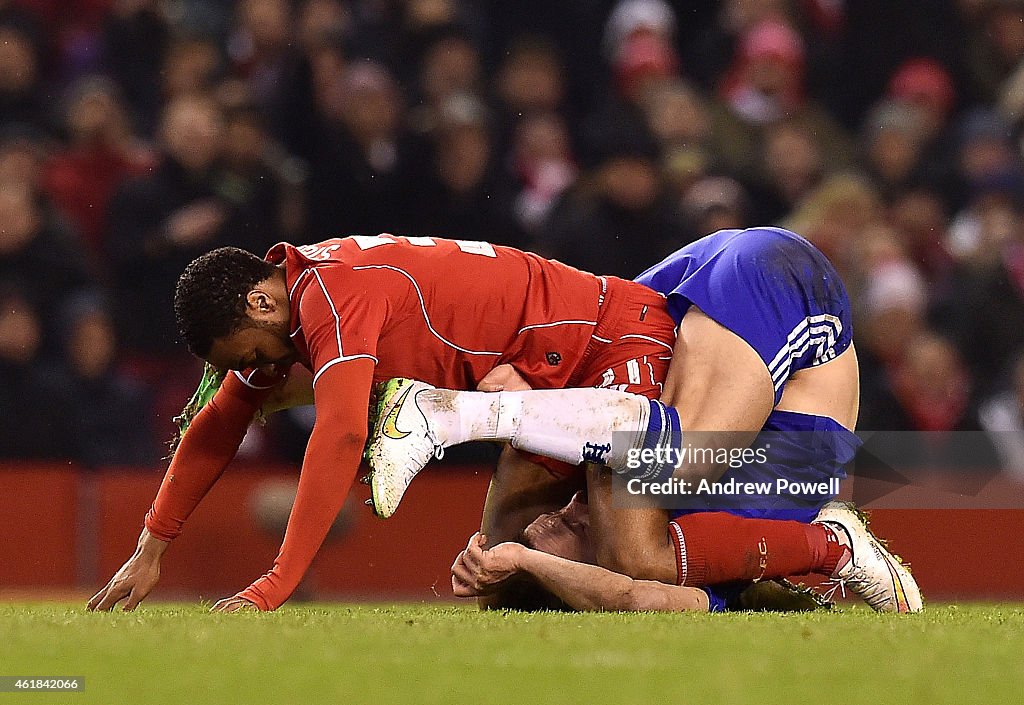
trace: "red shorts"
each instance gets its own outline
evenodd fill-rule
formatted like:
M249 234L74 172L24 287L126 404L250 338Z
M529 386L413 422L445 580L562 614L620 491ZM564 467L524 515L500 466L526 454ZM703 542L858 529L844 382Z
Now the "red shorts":
M675 323L667 311L666 300L661 294L634 282L609 278L600 318L585 353L570 378L567 387L588 387L609 388L641 395L651 399L659 399L671 359L675 337ZM555 475L565 477L579 471L579 467L533 454L528 454L531 460L542 465Z
M568 383L568 387L591 387L610 388L642 395L654 399L659 398L672 355L675 338L675 323L667 311L666 300L662 295L644 286L633 282L610 278L599 320L586 351Z

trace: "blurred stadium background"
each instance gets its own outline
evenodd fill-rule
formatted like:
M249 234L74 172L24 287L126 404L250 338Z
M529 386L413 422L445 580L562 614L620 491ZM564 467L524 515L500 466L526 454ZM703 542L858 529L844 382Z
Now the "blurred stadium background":
M926 594L939 599L1024 596L1024 546L1019 538L1024 496L1024 3L1017 0L724 0L718 3L648 0L0 0L0 595L80 594L99 586L129 554L159 480L173 419L199 378L199 368L176 341L170 300L176 278L193 256L228 243L261 253L279 239L303 244L338 235L385 232L487 240L531 249L595 272L631 277L673 249L717 228L783 224L816 242L842 271L855 303L863 383L862 429L984 433L986 481L964 502L879 500L878 527L916 567ZM492 450L481 447L419 480L395 520L377 523L355 497L303 587L301 596L442 599L450 595L446 569L478 521ZM215 598L235 592L268 567L276 551L312 413L299 409L251 431L237 460L165 560L162 596Z

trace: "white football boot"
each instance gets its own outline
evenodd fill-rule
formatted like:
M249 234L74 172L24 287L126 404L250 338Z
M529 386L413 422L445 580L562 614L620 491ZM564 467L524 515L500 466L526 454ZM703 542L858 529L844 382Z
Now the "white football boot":
M921 592L909 569L876 538L869 529L866 516L849 503L831 501L822 508L812 523L827 525L834 531L840 542L848 547L848 555L840 563L826 584L830 584L832 589L824 594L828 600L839 589L844 596L847 586L876 611L905 613L922 611L923 603Z
M409 379L396 378L388 381L379 389L376 416L365 457L371 469L365 481L370 485L373 511L381 518L389 518L394 514L412 480L433 458L442 459L444 448L429 420L429 410L419 397L424 392L435 392L435 386Z

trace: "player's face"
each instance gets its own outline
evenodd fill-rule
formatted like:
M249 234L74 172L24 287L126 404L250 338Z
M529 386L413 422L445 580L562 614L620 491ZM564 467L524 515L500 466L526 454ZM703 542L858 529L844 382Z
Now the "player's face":
M296 351L289 338L286 322L253 321L231 334L215 340L207 361L219 368L239 370L251 368L258 368L269 373L273 367L287 367L296 361Z
M282 277L279 281L272 278L258 285L246 295L246 307L245 318L237 329L230 334L214 340L207 361L217 368L239 370L255 368L267 373L273 373L273 367L286 368L296 361L297 353L290 337L290 317L288 301Z

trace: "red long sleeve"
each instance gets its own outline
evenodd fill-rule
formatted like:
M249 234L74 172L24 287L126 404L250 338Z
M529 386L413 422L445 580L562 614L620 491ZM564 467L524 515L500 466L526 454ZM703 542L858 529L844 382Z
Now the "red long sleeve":
M273 610L285 602L295 589L308 569L334 521L344 504L358 469L367 434L367 409L374 368L373 360L355 359L331 366L318 378L314 389L317 418L305 455L295 502L291 512L283 544L271 570L238 595L254 603L262 610Z
M155 499L145 519L145 527L155 538L170 542L180 534L184 523L213 485L233 458L255 414L269 393L269 389L254 389L247 386L233 374L229 374L209 404L197 414L175 453Z

